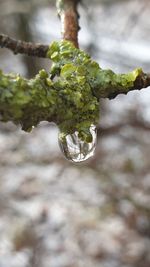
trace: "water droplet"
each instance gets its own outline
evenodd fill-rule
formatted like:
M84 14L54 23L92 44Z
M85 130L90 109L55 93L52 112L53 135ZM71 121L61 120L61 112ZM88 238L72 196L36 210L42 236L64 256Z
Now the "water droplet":
M63 133L59 133L59 143L61 150L67 159L72 161L75 162L79 162L84 161L93 156L95 151L96 145L97 134L96 131L96 127L95 125L91 125L89 129L89 133L91 134L91 142L87 142L82 140L79 136L79 134L76 130L73 134L69 134L67 135L62 137Z

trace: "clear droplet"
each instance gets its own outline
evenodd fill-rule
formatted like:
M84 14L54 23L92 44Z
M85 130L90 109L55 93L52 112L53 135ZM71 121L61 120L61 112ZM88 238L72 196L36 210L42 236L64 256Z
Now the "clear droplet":
M73 134L69 134L67 135L62 137L62 133L59 133L59 145L61 149L61 150L67 159L72 161L75 162L79 162L84 161L93 156L95 151L96 145L97 135L96 131L96 127L95 125L91 125L89 131L89 132L91 135L91 142L87 142L82 140L79 136L79 134L76 130Z

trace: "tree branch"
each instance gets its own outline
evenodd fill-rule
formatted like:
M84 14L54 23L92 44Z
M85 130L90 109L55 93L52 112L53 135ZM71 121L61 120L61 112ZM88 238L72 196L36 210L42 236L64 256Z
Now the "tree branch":
M129 88L121 87L120 88L119 83L116 87L116 90L113 92L107 92L109 93L105 96L103 97L106 97L110 99L112 99L116 97L117 95L122 94L126 94L131 91L136 90L140 90L142 89L150 86L150 73L146 73L142 72L136 79L133 86Z
M57 6L58 14L60 18L62 26L62 38L65 40L71 41L74 45L74 46L78 48L78 32L80 28L78 22L79 15L78 14L77 10L77 6L80 0L57 0L56 4Z
M49 47L48 45L38 44L34 44L30 42L26 42L18 40L13 39L6 35L2 34L0 34L0 47L3 48L7 48L11 50L14 54L19 54L17 53L23 54L27 54L25 55L32 56L41 57L45 58Z
M87 57L87 61L89 64L89 69L82 66L83 62L80 57L84 53L78 49L78 29L79 31L77 5L80 0L57 0L57 6L58 14L61 20L62 26L62 36L64 40L67 40L73 43L72 47L75 51L76 59L78 54L80 59L77 65L75 64L69 73L69 67L65 68L64 63L67 59L68 49L69 45L67 44L67 51L61 49L52 52L49 57L47 54L49 47L48 45L39 44L35 44L18 40L18 41L3 34L0 34L0 47L8 48L16 54L21 53L29 56L48 57L54 61L56 63L59 54L66 59L62 64L55 64L59 71L55 75L61 74L56 81L49 77L49 73L42 71L34 78L30 80L23 78L18 75L6 75L0 72L0 119L3 121L7 121L11 120L15 123L20 123L23 130L30 130L33 125L37 125L41 120L54 121L60 125L65 122L65 126L71 122L73 124L78 121L79 117L83 119L80 115L78 111L80 107L80 95L76 89L73 95L71 88L75 85L68 84L72 81L72 73L78 75L79 83L77 78L75 81L76 87L86 81L86 85L88 84L91 89L87 98L86 90L81 90L81 97L83 101L84 115L91 119L95 118L95 107L99 107L99 98L106 98L113 99L119 94L126 94L130 91L138 89L138 90L150 86L150 73L145 73L140 69L135 69L132 73L122 74L116 74L110 70L102 70L97 64ZM60 47L59 45L55 44L52 50ZM71 78L68 83L67 76L68 74ZM77 113L77 117L74 115L74 121L72 115ZM118 125L117 127L122 127L122 125ZM69 64L70 62L70 55L69 57ZM115 130L115 128L110 130Z
M78 49L78 32L79 28L78 21L79 16L77 11L77 7L78 3L81 0L57 0L57 6L58 14L61 20L62 26L62 39L67 40L71 41ZM7 48L11 50L14 54L25 54L29 56L33 56L45 58L48 50L49 45L38 44L34 44L30 42L20 41L22 40L16 40L6 35L2 34L0 34L0 47L3 48Z
M110 70L99 69L99 70L94 78L94 76L92 73L91 79L92 77L96 80L95 81L91 83L91 88L94 84L93 92L95 96L99 99L101 98L105 98L114 99L117 95L122 94L126 94L131 91L136 90L140 90L142 89L150 86L150 75L149 73L145 73L140 69L136 69L131 72L124 74L117 74ZM90 77L90 72L87 78L88 80Z

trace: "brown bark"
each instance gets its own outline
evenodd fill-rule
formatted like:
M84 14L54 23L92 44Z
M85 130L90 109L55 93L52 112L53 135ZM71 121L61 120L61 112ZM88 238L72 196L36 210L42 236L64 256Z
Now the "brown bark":
M79 47L78 42L78 32L80 28L78 22L79 16L77 11L77 7L79 0L57 0L57 6L58 14L60 18L62 27L62 38L65 40L71 41L74 45L74 46L78 48Z
M2 34L0 34L0 47L2 48L4 47L9 49L15 54L19 54L17 53L24 54L25 54L29 56L43 57L44 59L46 56L46 54L48 50L49 45L38 44L34 44L30 42L26 42L18 40L13 39L6 35Z

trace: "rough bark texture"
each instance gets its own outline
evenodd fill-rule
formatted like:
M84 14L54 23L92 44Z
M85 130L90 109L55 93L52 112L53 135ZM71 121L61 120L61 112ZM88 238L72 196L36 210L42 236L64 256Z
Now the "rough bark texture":
M0 34L0 47L3 48L7 48L11 50L14 54L25 54L29 56L32 56L41 57L45 58L48 50L48 45L39 44L35 44L28 42L26 42L22 41L13 39L6 35L2 34Z
M72 43L65 41L61 42L55 42L48 48L47 57L53 61L53 66L49 74L45 70L41 70L39 74L30 80L24 78L18 75L7 75L0 71L0 112L1 120L6 121L10 120L16 123L21 123L23 130L29 130L33 125L37 125L41 120L53 121L65 129L75 127L83 128L82 122L89 122L90 125L97 122L99 113L99 98L113 98L120 93L126 93L137 88L140 89L149 85L150 83L150 75L143 73L142 69L136 69L132 72L125 74L116 74L110 70L102 70L99 65L90 58L88 54L74 47Z
M32 80L28 80L16 75L6 75L0 72L0 112L1 120L6 121L11 120L22 125L23 129L27 130L38 123L43 120L54 121L60 124L63 120L68 121L67 115L72 120L72 109L69 115L68 108L77 107L80 101L79 86L83 87L81 91L82 103L88 96L83 94L85 87L89 88L90 96L85 106L88 107L89 103L95 98L98 104L99 98L106 98L113 99L119 94L126 94L130 91L138 89L138 90L150 86L150 74L144 73L141 69L137 69L131 73L123 74L116 74L110 70L102 70L97 63L92 61L88 55L82 51L78 49L78 29L79 31L78 20L77 5L80 0L57 0L57 8L61 21L63 39L71 41L63 45L63 44L55 42L55 43L49 57L49 45L35 44L29 43L22 41L17 41L3 34L0 35L0 46L12 50L15 54L20 53L26 54L30 56L48 57L56 63L55 66L53 75L62 76L56 82L50 79L48 73L43 75L43 71ZM90 110L89 114L94 113L93 103L90 107L93 111ZM70 91L66 95L66 88ZM75 85L73 82L73 76L75 79ZM76 88L73 93L72 88ZM76 92L76 97L72 94ZM75 114L79 114L78 110ZM88 114L87 110L84 114ZM76 64L74 64L75 60L76 57ZM60 57L62 61L61 64Z
M1 72L0 75L0 120L5 121L12 121L17 124L21 124L23 130L29 131L33 125L37 125L41 121L52 121L60 125L64 122L68 124L71 119L72 122L75 115L80 115L82 112L78 106L78 90L72 85L67 84L66 81L61 84L61 80L54 82L48 78L48 74L43 71L33 79L29 80L16 75L6 75ZM137 89L135 88L141 89L150 85L150 75L143 73L138 76L134 82L132 87L128 88L121 85L121 79L125 80L124 79L126 75L122 75L120 80L119 76L119 84L116 79L113 82L113 88L107 82L103 84L104 88L99 86L92 95L92 91L88 102L87 99L86 92L83 93L81 89L83 102L87 101L83 106L87 111L82 113L84 114L83 119L84 119L85 114L90 116L92 111L94 115L94 110L90 110L93 106L93 101L96 100L95 96L97 95L97 104L99 98L107 98L111 99L118 95L118 93L122 93L127 94L129 91ZM75 88L72 92L71 88ZM75 124L75 121L72 126L72 128ZM68 88L68 93L67 94L67 89Z

